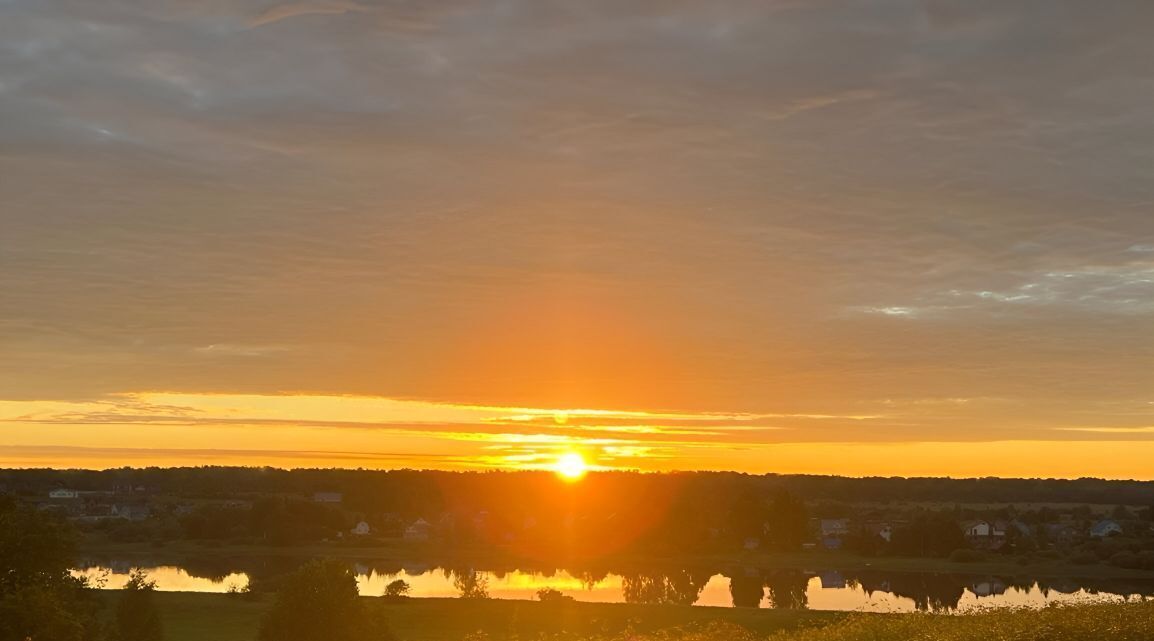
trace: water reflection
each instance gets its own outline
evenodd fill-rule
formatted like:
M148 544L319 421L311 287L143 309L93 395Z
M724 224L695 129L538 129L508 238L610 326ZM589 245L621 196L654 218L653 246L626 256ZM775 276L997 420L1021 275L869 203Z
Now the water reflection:
M380 595L388 583L400 578L410 584L413 597L489 597L501 599L534 599L541 588L553 588L579 601L696 605L730 607L897 612L964 612L977 608L1039 606L1055 603L1082 603L1154 597L1154 580L1078 579L1014 579L994 576L866 571L829 571L771 570L746 567L612 570L608 568L555 569L482 569L470 567L441 567L418 563L361 562L354 565L362 595ZM111 589L123 586L132 567L143 566L164 591L224 592L249 586L272 588L278 579L303 561L283 558L228 560L215 558L172 565L97 562L75 572Z
M159 590L167 591L219 593L243 589L249 585L249 576L242 572L232 572L213 577L195 576L184 568L172 566L144 567L150 578L156 581ZM117 564L113 566L89 567L72 571L73 576L86 578L90 585L107 589L122 589L129 579L131 570L136 566L129 564Z

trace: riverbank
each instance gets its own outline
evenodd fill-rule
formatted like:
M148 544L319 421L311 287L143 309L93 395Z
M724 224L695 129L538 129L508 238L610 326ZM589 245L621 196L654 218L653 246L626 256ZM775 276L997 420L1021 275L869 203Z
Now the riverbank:
M400 641L458 641L481 630L492 640L567 637L613 636L627 629L642 633L720 622L737 625L759 636L806 626L823 626L843 620L848 615L836 612L660 605L569 602L553 603L489 599L473 600L464 599L422 598L386 605L391 629ZM236 595L160 592L154 594L165 628L165 641L253 641L256 637L262 615L272 602L272 595L256 601ZM111 603L117 596L115 592L105 592L104 597Z

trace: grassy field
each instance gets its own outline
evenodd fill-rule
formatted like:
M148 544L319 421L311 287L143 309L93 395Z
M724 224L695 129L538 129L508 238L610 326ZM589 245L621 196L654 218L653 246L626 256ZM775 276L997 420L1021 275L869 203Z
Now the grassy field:
M1007 610L961 616L910 614L887 616L855 616L830 625L814 629L784 632L773 635L768 641L1149 641L1154 639L1154 602L1141 603L1056 607L1037 610Z
M442 599L413 599L406 603L388 605L391 626L400 641L461 641L467 638L493 641L547 639L588 641L955 641L1154 641L1154 602L1045 608L1040 610L1003 610L967 615L901 614L890 615L652 605L576 603L550 604L523 601ZM249 602L234 596L190 593L157 593L158 604L163 616L167 641L254 641L267 602Z
M577 638L613 637L628 629L644 635L674 628L698 627L720 622L735 625L759 636L809 625L830 624L846 618L844 613L656 605L583 603L577 602L550 604L528 601L444 599L412 599L405 603L388 605L390 626L401 641L458 641L479 631L495 641L507 639L533 639L562 635ZM229 595L188 593L156 593L164 623L167 641L251 641L255 639L261 615L271 601L251 602Z

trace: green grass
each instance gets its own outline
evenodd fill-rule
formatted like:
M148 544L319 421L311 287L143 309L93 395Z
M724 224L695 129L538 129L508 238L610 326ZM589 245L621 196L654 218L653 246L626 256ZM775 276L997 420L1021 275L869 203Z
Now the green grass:
M268 606L264 603L245 601L230 595L187 593L162 593L156 593L157 602L162 618L166 641L255 641L261 615ZM115 596L116 592L109 592L110 599Z
M616 636L628 630L650 634L671 628L694 627L720 622L736 625L762 636L777 631L795 629L802 625L828 624L845 618L846 614L829 612L719 608L665 605L609 604L572 602L551 604L530 601L445 599L423 598L387 606L390 625L400 641L459 641L478 632L495 641L507 639L534 639L561 635L574 638ZM166 633L166 641L254 641L261 616L271 600L271 596L262 602L250 602L232 595L163 592L156 594Z
M413 599L405 603L387 605L391 626L400 641L461 641L467 638L493 641L547 639L583 641L1101 641L1154 641L1154 602L1052 607L1036 610L1001 610L968 615L916 614L855 614L809 611L738 609L659 605L576 603L548 604L526 601L441 599ZM157 593L157 601L163 617L167 641L254 641L262 613L271 601L251 602L227 594Z

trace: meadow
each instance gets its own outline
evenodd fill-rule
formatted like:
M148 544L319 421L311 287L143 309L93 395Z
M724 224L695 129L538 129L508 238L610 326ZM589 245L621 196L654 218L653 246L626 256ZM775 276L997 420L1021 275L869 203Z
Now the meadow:
M824 625L844 619L845 614L829 612L700 607L692 606L567 602L559 603L488 599L420 598L387 605L390 627L400 641L455 641L478 636L491 639L584 638L614 637L626 632L667 636L673 630L696 629L723 623L750 634L761 636L811 625ZM251 641L256 638L261 616L271 601L250 601L235 595L159 592L154 595L163 619L167 641Z
M964 615L909 614L888 615L661 605L569 603L451 599L414 599L387 606L391 626L399 641L427 641L563 639L598 641L925 641L1147 641L1154 639L1154 602L1013 610ZM234 595L157 593L168 641L250 641L255 638L266 603L247 601Z

